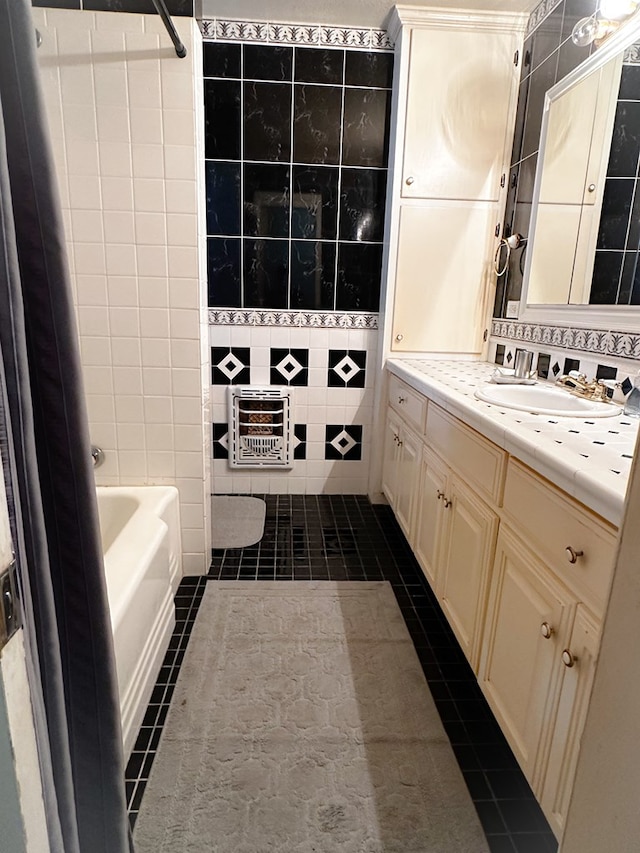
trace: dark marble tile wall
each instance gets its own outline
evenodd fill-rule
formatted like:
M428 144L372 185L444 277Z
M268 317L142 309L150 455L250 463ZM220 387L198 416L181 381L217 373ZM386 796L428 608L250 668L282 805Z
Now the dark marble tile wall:
M156 10L152 0L32 0L32 6L39 7L59 8L80 10L124 12L143 14L156 14ZM165 0L165 4L170 15L192 17L194 13L194 0Z
M506 205L503 235L508 236L513 233L528 235L535 174L537 163L545 92L588 57L593 47L577 47L571 40L571 32L577 21L594 13L597 6L597 0L562 0L525 40L520 58L521 75L513 146L509 176L509 191ZM518 300L521 294L524 265L523 251L514 251L511 255L507 272L497 280L494 316L504 317L507 300Z
M640 185L638 181L638 172L640 161L640 65L624 65L622 72L605 187L596 252L590 302L596 304L640 304L640 270L638 266L638 250L640 246Z
M387 52L204 42L205 137L209 294L210 307L378 311L386 189L393 54Z

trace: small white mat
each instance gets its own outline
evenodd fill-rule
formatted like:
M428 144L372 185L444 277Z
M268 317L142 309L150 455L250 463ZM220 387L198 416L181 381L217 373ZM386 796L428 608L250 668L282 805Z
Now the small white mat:
M229 549L249 547L259 541L263 536L266 511L266 504L262 499L242 496L212 496L211 501L212 535L212 548L217 549Z

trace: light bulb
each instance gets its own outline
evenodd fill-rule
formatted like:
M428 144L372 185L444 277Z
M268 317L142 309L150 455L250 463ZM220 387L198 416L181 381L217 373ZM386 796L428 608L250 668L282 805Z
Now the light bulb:
M596 14L579 20L574 27L572 33L572 42L578 46L585 47L596 41L596 46L609 35L615 31L620 25L620 21L600 18Z
M583 47L590 45L598 36L598 22L595 14L591 16L583 18L577 22L572 31L572 40L575 45Z
M636 0L601 0L600 7L600 13L603 18L608 19L624 19L634 12L637 6Z

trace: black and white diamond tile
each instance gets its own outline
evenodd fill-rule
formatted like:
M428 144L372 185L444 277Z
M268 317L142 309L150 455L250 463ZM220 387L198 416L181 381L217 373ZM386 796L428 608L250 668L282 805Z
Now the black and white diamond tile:
M308 382L309 349L293 349L271 348L270 353L270 383L274 385L307 386Z
M223 422L221 423L213 423L213 439L212 443L213 457L215 459L228 459L229 444L228 423Z
M328 359L328 387L346 387L363 388L365 384L366 350L329 350Z
M211 347L212 385L246 384L250 383L250 347Z
M359 461L362 457L362 437L363 429L362 425L326 425L325 436L325 460L336 460Z
M299 460L303 460L307 458L306 450L307 446L307 424L294 424L294 438L293 442L294 448L294 459Z

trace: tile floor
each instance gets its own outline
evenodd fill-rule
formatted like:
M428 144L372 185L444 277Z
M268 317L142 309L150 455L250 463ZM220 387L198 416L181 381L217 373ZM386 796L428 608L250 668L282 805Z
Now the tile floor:
M268 495L264 537L257 545L240 550L214 551L209 577L184 577L176 597L176 627L125 775L130 821L134 825L196 614L208 580L236 579L253 580L387 580L392 584L431 690L487 836L491 853L555 853L558 845L479 688L473 674L388 506L372 506L364 496L306 496Z

